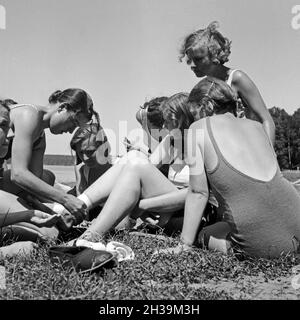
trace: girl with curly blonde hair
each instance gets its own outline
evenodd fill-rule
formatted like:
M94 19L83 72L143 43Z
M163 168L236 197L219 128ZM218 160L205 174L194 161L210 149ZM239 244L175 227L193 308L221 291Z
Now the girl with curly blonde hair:
M271 139L273 145L275 140L275 126L272 118L256 85L249 77L246 73L238 69L232 69L224 65L229 61L229 57L231 52L231 42L217 30L219 26L218 22L211 22L207 28L198 30L190 34L184 39L180 52L180 62L186 57L186 60L197 77L202 77L209 76L217 78L224 81L231 86L238 96L239 100L237 107L238 114L245 114L247 118L253 119L257 119L262 123L265 130Z

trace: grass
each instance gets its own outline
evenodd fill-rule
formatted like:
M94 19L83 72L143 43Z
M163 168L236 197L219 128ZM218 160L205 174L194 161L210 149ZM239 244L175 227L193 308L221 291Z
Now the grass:
M49 244L41 246L39 250L28 257L15 257L0 263L5 265L6 271L6 290L0 290L0 300L20 299L41 300L49 299L56 300L90 299L97 300L107 300L124 299L128 300L149 299L180 300L178 299L195 300L262 299L300 299L300 289L296 290L291 285L293 267L300 263L298 257L291 255L283 256L275 260L258 259L238 260L234 255L224 255L220 253L197 249L192 252L184 253L178 256L162 255L153 258L152 254L154 250L176 245L179 238L167 238L163 240L150 237L140 237L131 235L127 231L107 236L107 241L113 240L122 242L130 246L135 251L135 261L123 261L115 268L107 270L101 274L80 275L71 269L65 269L59 264L51 263L48 254ZM300 179L300 172L283 172L291 180Z
M16 257L5 261L6 275L6 290L0 290L0 299L31 299L36 300L51 299L55 300L68 299L78 299L113 300L118 299L135 300L144 299L148 300L157 299L173 300L184 299L188 300L265 299L300 299L300 293L291 287L291 268L297 264L297 257L290 255L273 260L257 259L240 261L234 256L227 256L220 253L207 251L198 249L192 252L187 252L177 256L167 255L152 256L153 251L158 248L163 248L177 244L178 238L167 238L166 240L130 235L127 230L108 237L108 241L112 240L124 242L134 250L136 256L134 261L126 261L119 263L118 267L107 270L100 274L79 275L72 269L65 269L59 264L51 263L47 254L48 246L43 246L29 257Z

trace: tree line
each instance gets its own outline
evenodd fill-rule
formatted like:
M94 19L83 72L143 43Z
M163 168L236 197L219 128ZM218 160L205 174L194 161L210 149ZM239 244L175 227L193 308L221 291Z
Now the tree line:
M276 129L275 146L275 150L279 164L281 170L286 169L293 170L300 169L300 108L295 111L293 115L289 115L285 110L277 107L272 107L269 111L275 123Z

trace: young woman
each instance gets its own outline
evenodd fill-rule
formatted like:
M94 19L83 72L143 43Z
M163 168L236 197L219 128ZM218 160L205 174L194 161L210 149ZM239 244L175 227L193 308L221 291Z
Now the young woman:
M197 77L211 76L227 82L228 85L232 87L240 99L239 106L241 101L246 110L245 111L246 117L254 119L255 115L263 125L273 144L275 141L275 125L271 116L267 109L259 91L254 83L245 72L237 69L232 69L224 65L228 60L231 50L231 42L226 38L217 30L218 26L218 22L213 22L205 29L198 30L187 36L184 41L180 53L180 62L186 56L187 62Z
M158 166L162 163L172 163L174 171L179 172L185 165L182 156L182 136L177 133L173 135L173 138L167 135L149 159L144 153L136 151L131 151L123 158L105 173L92 185L82 193L82 199L84 199L88 209L92 208L97 204L105 201L105 204L100 214L86 232L80 237L92 241L97 241L103 235L115 226L127 216L133 213L136 216L142 215L143 211L159 213L159 225L164 227L173 214L183 209L188 185L188 180L184 186L182 182L176 183L166 178L157 168L154 164ZM165 103L170 109L175 110L179 113L183 114L183 106L187 101L187 94L183 93L179 93L169 98Z
M105 172L111 167L110 145L104 130L98 123L93 123L77 130L71 140L70 145L71 149L76 152L77 166L81 164L80 168L76 167L76 196L82 193L92 184Z
M0 190L0 201L1 205L0 216L0 228L1 232L0 239L2 243L2 234L5 233L4 227L11 225L15 225L22 222L28 223L31 225L35 225L38 229L53 227L61 218L57 215L49 215L46 213L35 210L29 210L20 203L15 195L10 194ZM8 142L7 139L7 135L9 128L10 120L9 113L9 109L6 104L1 102L0 105L0 157L4 157L6 155ZM0 259L4 257L11 256L20 252L21 251L28 252L34 247L33 242L22 242L5 247L0 247Z
M11 171L4 173L4 177L0 188L8 192L24 197L28 193L32 196L42 199L53 201L65 208L72 214L76 216L82 216L86 213L84 203L75 197L66 193L62 193L42 180L43 172L43 157L45 149L45 129L49 128L53 134L61 134L65 132L73 132L76 127L84 126L89 121L95 113L92 100L84 90L78 89L67 89L63 91L56 91L50 96L48 105L42 106L27 104L19 104L10 106L10 127L13 133L13 138L11 164Z
M163 104L169 97L158 97L152 99L148 102L147 102L137 111L136 116L137 120L140 124L145 133L145 137L144 142L145 146L144 150L148 148L147 153L151 154L156 148L162 140L164 136L162 131L164 122L162 112L162 108Z
M187 111L195 118L199 114L199 109L213 110L214 115L193 123L188 130L187 149L187 159L190 169L190 185L185 205L184 222L181 238L183 244L174 249L166 251L175 253L190 248L196 241L206 248L228 252L229 249L252 256L273 258L291 252L299 252L300 228L300 198L296 190L288 180L284 179L280 171L272 144L263 126L258 122L246 119L240 119L236 117L237 98L235 93L226 83L215 78L207 77L198 84L191 92L187 106ZM217 223L202 230L197 238L198 227L208 198L208 183L209 183L219 203ZM169 127L176 128L176 123L169 121ZM182 120L178 117L177 122Z

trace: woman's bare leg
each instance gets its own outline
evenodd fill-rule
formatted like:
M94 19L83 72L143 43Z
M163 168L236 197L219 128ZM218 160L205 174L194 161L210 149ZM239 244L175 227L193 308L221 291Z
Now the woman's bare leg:
M121 173L124 167L130 161L134 161L134 159L146 159L148 158L142 153L138 151L130 151L115 164L109 169L101 176L90 186L83 192L88 196L94 207L98 204L103 203L107 199L115 185L119 181Z
M138 201L142 198L146 199L177 191L177 189L161 172L148 161L144 159L129 161L122 171L118 179L118 183L116 183L99 216L95 220L91 227L83 234L82 238L93 240L93 235L96 238L104 234L119 223L120 221L134 209ZM84 193L90 198L91 196L88 189ZM97 194L96 189L93 190L95 197ZM94 202L98 198L93 198Z

